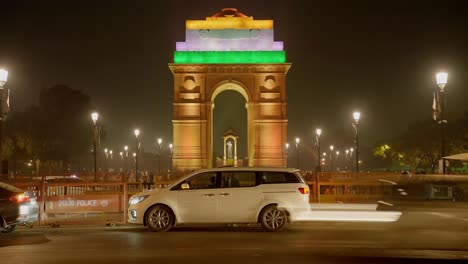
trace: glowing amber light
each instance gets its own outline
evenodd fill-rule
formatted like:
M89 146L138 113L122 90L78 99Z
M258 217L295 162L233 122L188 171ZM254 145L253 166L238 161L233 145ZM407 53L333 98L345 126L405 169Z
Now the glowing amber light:
M207 17L206 20L186 20L186 29L273 29L273 20L254 20L253 17Z

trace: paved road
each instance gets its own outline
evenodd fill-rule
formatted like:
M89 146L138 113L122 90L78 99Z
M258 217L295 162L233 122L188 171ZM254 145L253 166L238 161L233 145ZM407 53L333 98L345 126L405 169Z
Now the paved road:
M288 230L278 233L268 233L256 226L218 227L179 227L168 233L152 233L141 227L123 225L115 227L95 226L62 226L58 228L36 227L29 229L22 228L11 234L0 234L0 255L2 264L37 263L114 263L285 263L453 263L468 262L468 210L427 210L404 212L399 222L386 223L309 222L291 225Z

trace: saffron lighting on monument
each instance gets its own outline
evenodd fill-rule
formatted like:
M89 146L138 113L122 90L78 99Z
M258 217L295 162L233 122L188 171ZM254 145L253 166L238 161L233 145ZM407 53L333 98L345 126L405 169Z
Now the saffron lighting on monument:
M273 20L255 20L251 17L243 15L233 8L227 8L222 11L236 12L239 16L217 16L207 17L206 20L190 20L186 21L186 42L176 42L176 50L174 53L174 62L177 64L212 64L221 63L225 64L260 63L286 63L286 57L283 42L274 41Z

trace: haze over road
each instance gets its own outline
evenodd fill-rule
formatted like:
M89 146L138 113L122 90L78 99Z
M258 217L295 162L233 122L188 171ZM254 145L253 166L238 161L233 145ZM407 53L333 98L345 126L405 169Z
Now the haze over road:
M31 229L22 229L10 234L3 234L0 238L0 253L2 257L2 264L13 263L114 263L243 263L312 263L369 263L430 263L446 261L457 263L468 260L468 211L453 208L445 210L431 210L404 212L399 221L391 223L368 223L312 222L293 224L287 231L276 233L269 233L256 226L218 227L180 227L166 233L152 233L139 226L122 225L115 227L93 226L63 226L54 229L49 227L35 227Z

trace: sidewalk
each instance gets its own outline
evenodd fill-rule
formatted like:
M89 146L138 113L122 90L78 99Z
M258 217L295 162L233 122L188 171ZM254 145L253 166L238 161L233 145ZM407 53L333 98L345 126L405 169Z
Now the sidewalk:
M74 223L66 222L60 223L62 222L43 224L39 224L39 222L35 222L30 226L17 226L17 230L25 231L29 230L48 229L58 229L56 230L76 228L81 229L94 229L98 228L109 229L135 229L142 228L142 225L138 225L123 223L117 223L114 225L107 223L98 223L94 222L86 223Z
M387 201L394 205L392 206L379 205L378 209L385 210L391 210L412 211L432 211L437 210L435 211L444 210L464 210L468 211L468 202L466 201L439 200L417 200L413 201Z

